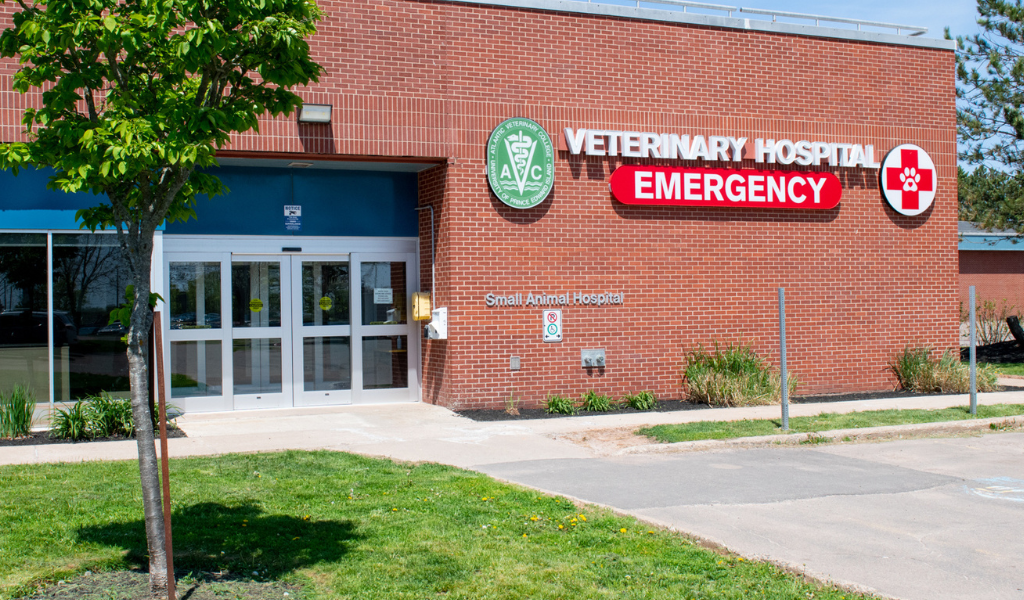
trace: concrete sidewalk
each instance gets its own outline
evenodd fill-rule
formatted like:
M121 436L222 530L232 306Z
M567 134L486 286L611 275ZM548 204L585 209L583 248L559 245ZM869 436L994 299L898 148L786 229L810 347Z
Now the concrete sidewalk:
M779 406L619 414L582 417L489 422L477 422L440 407L420 403L364 406L345 406L188 414L176 421L189 437L169 440L171 457L179 457L244 452L265 452L292 449L330 449L411 461L430 461L468 468L482 465L527 460L587 458L611 454L626 447L649 443L647 439L631 436L636 429L651 425L702 421L780 418ZM132 441L0 447L0 464L137 459L136 443ZM887 409L922 409L964 406L969 402L967 394L791 405L791 416L810 416L828 412L837 413ZM1024 390L979 395L979 404L1024 403Z

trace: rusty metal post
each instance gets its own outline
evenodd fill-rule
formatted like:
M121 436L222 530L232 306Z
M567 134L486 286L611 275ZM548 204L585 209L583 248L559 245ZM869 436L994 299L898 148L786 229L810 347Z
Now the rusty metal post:
M162 490L167 568L167 578L168 600L177 600L176 594L173 561L173 551L169 475L169 465L166 410L164 379L164 358L162 334L161 312L157 311L154 315L154 340L156 351L156 358L154 368L156 374L154 392L158 398L160 439L161 450Z

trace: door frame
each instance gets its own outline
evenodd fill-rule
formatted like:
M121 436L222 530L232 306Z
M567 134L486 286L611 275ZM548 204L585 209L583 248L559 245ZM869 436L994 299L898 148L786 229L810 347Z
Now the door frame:
M231 325L231 262L249 258L279 260L291 270L292 257L340 258L347 255L350 266L350 330L352 369L351 403L365 404L421 401L421 329L411 314L411 294L419 289L419 238L396 238L261 236L163 235L163 256L156 257L163 271L156 290L166 299L170 288L169 273L170 262L219 262L221 266L221 329L191 331L192 336L221 341L222 396L171 398L171 376L164 377L164 392L173 405L186 412L217 412L238 410L234 403L232 349L234 336ZM363 391L356 386L362 382L361 345L361 320L359 287L362 283L358 264L375 260L407 260L405 309L407 313L405 324L380 326L379 333L389 335L408 335L408 388ZM170 330L170 318L163 318L164 372L170 374L171 362L170 344L174 341L193 340L186 334ZM290 356L285 355L284 340L282 335L282 363L289 362L293 385L301 375L301 333L298 347L291 341L297 338L293 332L288 344L293 347ZM301 406L294 392L282 394L281 407ZM286 292L282 273L282 331L284 327L285 293L294 296L295 284ZM169 310L161 303L159 310L169 317Z

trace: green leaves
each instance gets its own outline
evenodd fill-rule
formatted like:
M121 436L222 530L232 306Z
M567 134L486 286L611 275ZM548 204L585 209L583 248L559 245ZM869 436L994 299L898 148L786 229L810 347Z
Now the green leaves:
M1020 145L1024 137L1024 117L1021 110L1024 98L1024 10L1018 3L1002 0L978 0L979 23L986 32L965 38L958 37L956 76L959 84L956 91L958 135L961 147L960 160L975 164L1001 164L1013 170L1019 169L1024 159L1024 148ZM947 28L946 37L951 37Z
M216 149L230 144L231 134L256 128L259 116L289 114L302 100L286 88L316 81L324 69L310 59L306 37L313 35L320 12L312 0L138 0L126 3L115 0L93 0L68 3L52 3L13 14L14 26L0 33L0 56L18 58L21 67L14 77L14 88L23 93L39 89L43 106L26 110L23 122L32 142L0 146L0 168L19 169L28 166L52 166L56 172L49 187L69 192L86 190L109 198L111 207L82 212L86 227L110 227L131 222L149 231L167 219L193 217L196 194L221 193L222 187L204 179L198 185L191 182L197 168L214 166Z

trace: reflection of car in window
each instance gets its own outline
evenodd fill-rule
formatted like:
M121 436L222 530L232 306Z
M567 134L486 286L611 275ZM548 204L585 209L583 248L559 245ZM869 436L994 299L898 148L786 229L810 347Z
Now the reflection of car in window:
M193 329L220 328L221 321L219 313L207 313L202 320L202 323L197 324L197 314L193 312L174 315L170 321L170 329Z
M47 315L46 311L35 311L14 309L0 313L0 345L9 346L25 345L30 346L46 346L48 342ZM59 346L77 343L78 339L77 329L69 315L63 312L54 311L53 324L54 345Z
M120 322L116 322L108 325L100 329L97 333L99 335L115 335L122 336L127 333L127 329L124 328Z

